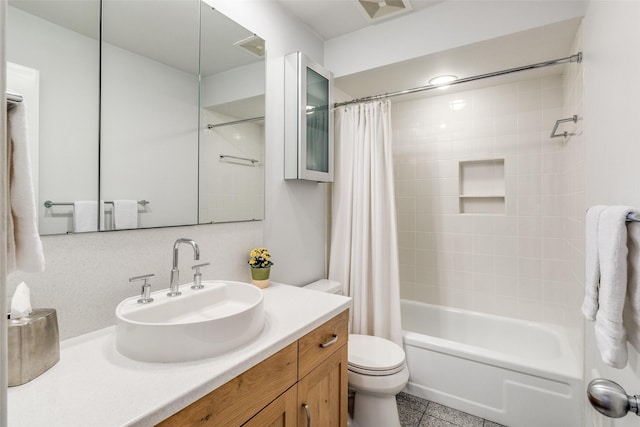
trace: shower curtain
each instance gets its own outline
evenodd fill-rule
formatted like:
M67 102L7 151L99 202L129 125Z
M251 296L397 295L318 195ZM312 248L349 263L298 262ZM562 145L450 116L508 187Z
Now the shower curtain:
M401 345L402 339L400 320L399 274L396 218L393 175L390 106L389 100L340 107L336 111L336 139L335 182L333 186L332 235L329 269L329 278L341 282L346 295L352 296L351 333L380 336Z

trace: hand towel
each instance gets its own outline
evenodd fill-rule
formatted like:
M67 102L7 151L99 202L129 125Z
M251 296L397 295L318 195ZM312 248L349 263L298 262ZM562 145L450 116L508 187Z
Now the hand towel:
M43 272L45 263L44 254L41 240L38 231L37 216L32 179L32 173L27 134L26 111L26 99L9 110L8 115L8 132L7 139L9 163L9 206L7 218L7 271L12 272L18 270L29 272Z
M627 244L627 227L626 218L628 214L634 212L632 208L624 206L610 206L602 211L598 224L598 251L601 275L598 296L598 310L596 315L595 328L596 343L600 351L603 362L612 367L619 368L626 366L628 358L625 329L623 323L623 312L626 298L628 273L627 262L628 251Z
M113 211L114 223L114 229L131 229L138 228L138 204L137 200L114 200L114 207Z
M585 221L585 264L586 268L585 275L585 295L582 306L582 311L586 319L593 321L595 320L598 307L598 290L600 283L600 267L598 251L598 225L601 213L607 207L603 205L597 205L588 209Z
M73 205L73 218L74 232L78 233L83 232L93 232L98 230L98 201L75 201ZM102 206L101 202L100 206Z
M636 350L640 353L640 222L627 222L627 231L628 235L627 244L629 252L628 255L628 274L626 299L623 316L623 322L627 339Z

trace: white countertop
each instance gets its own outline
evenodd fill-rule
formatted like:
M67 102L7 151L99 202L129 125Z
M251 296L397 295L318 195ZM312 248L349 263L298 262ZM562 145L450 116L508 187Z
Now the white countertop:
M60 362L30 383L8 389L8 425L14 427L88 426L92 427L135 426L151 426L166 418L230 380L301 337L349 307L351 298L284 285L273 284L264 291L265 327L256 340L224 355L199 361L182 363L148 363L131 360L118 353L115 347L115 326L63 341L61 345Z

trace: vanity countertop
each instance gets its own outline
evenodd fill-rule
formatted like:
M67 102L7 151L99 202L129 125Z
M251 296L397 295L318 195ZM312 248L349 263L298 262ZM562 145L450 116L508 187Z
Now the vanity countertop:
M93 427L134 426L150 426L159 422L245 371L340 313L350 307L350 298L285 285L273 284L264 293L265 321L264 329L257 339L222 356L187 363L148 363L131 360L118 353L115 347L115 326L63 341L61 347L60 361L51 369L29 383L8 389L8 425L16 427L89 426Z

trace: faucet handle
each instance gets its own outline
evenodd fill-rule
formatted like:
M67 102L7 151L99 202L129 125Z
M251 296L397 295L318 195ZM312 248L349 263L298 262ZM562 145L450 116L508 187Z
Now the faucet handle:
M194 284L190 288L196 290L201 289L205 286L201 284L201 277L200 268L206 266L210 265L210 263L206 262L208 263L204 263L193 265L191 269L195 270L194 274L194 278L193 280Z
M142 280L143 284L141 288L141 298L137 300L138 303L143 304L153 302L153 298L150 297L150 292L151 286L148 282L150 278L155 276L155 274L145 274L147 275L136 276L129 278L129 282L132 282Z

